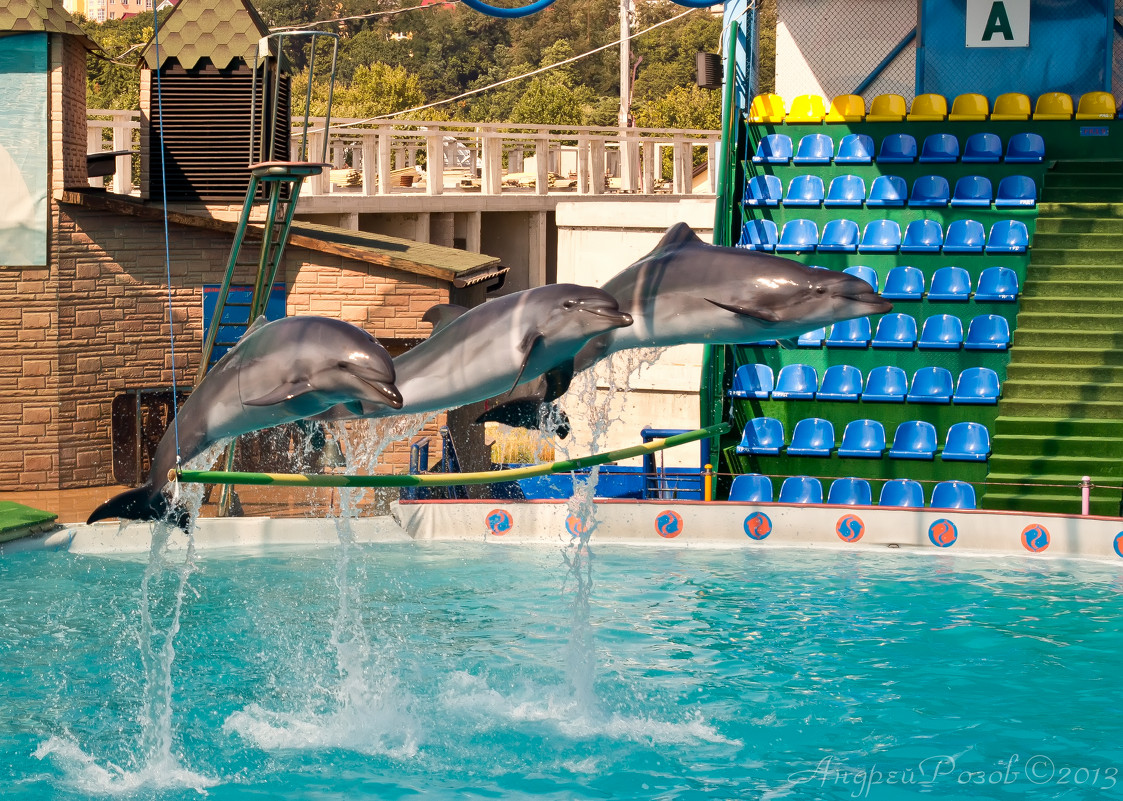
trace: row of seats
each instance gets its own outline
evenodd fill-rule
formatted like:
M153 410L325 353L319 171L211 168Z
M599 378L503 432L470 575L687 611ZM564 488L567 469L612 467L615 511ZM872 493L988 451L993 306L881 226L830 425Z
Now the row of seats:
M941 121L1025 120L1070 120L1114 119L1118 112L1113 94L1103 91L1091 91L1081 96L1075 110L1072 97L1064 92L1047 92L1038 97L1034 107L1027 95L1020 93L1005 93L997 96L992 112L987 96L975 93L962 94L954 98L950 111L945 96L931 93L916 95L909 110L902 95L884 94L874 97L867 114L863 97L852 94L836 96L827 107L823 98L817 95L799 95L793 101L790 110L785 109L783 98L770 92L756 96L749 107L748 122L803 124L859 122Z
M903 163L952 163L959 161L966 163L999 163L1003 158L1002 141L996 134L981 132L967 137L961 157L958 138L951 134L941 133L927 136L919 150L915 137L906 133L892 133L883 138L875 159L874 139L867 134L847 134L841 138L836 154L833 138L824 132L803 135L795 152L789 135L776 133L764 136L757 145L751 161L755 164L784 165L788 163L810 165L842 164ZM1042 163L1045 155L1044 139L1035 132L1013 134L1008 141L1005 154L1005 163Z
M864 388L861 370L852 365L832 365L825 370L821 387L817 370L811 364L786 364L775 376L769 365L757 363L740 366L736 371L728 397L737 399L856 401L860 399L871 401L907 402L970 405L992 405L997 403L1001 390L998 374L992 368L972 367L963 370L956 381L947 368L932 366L917 369L910 383L903 369L894 365L882 365L871 370L868 382Z
M970 275L966 269L958 266L948 266L937 269L933 274L927 297L932 301L967 302L972 294L972 285ZM1019 283L1016 272L1004 266L991 266L982 271L974 296L979 302L1003 302L1016 300L1019 292ZM881 295L890 300L919 300L925 295L925 277L921 269L908 265L898 265L889 271ZM880 289L877 272L867 265L852 265L842 271L867 281L876 292Z
M787 221L781 231L771 219L752 219L744 223L737 246L751 250L802 253L813 251L851 253L959 253L964 254L995 253L1024 254L1029 246L1028 228L1019 220L999 220L991 226L989 234L981 222L967 218L949 223L946 235L940 222L932 219L911 220L902 234L899 222L888 219L871 220L862 230L856 221L842 218L826 222L820 239L818 226L813 220L801 218Z
M883 327L879 321L876 347L887 349L911 349L914 345L922 350L958 350L961 346L966 350L999 351L1008 349L1010 339L1009 324L1003 316L990 314L978 315L970 320L965 338L962 321L958 317L946 314L933 315L927 318L921 331L917 337L915 319L902 313L895 313L885 316L893 319ZM816 348L824 346L862 349L870 347L874 339L869 318L865 317L836 323L827 334L824 328L802 334L797 340L797 347ZM768 347L777 344L773 339L750 344Z
M867 198L865 181L861 176L850 174L835 176L827 189L821 176L810 174L794 176L790 181L785 195L780 177L772 174L752 176L746 183L743 199L744 205L774 207L782 204L786 207L902 207L906 205L917 208L970 207L1022 208L1036 206L1038 194L1035 181L1030 176L1012 175L1001 178L996 194L988 177L975 175L958 178L953 193L947 179L940 175L925 175L914 180L911 193L905 180L900 176L882 175L873 179Z
M882 485L878 506L914 508L924 508L924 491L919 482L911 479L891 479ZM960 481L947 481L936 484L931 495L930 508L949 509L976 509L976 497L973 485ZM729 500L750 503L769 503L773 501L773 487L770 477L759 474L743 474L735 477L730 489ZM871 506L872 495L869 482L864 479L848 477L836 479L832 482L827 498L827 504L854 506ZM822 484L818 478L807 476L791 476L783 482L778 499L780 503L823 503Z
M790 443L785 448L783 424L777 418L757 417L749 421L744 430L742 440L736 447L736 453L747 455L779 455L782 448L787 455L829 458L835 447L834 425L824 418L805 418L796 423ZM986 461L991 449L989 430L978 422L957 422L948 429L944 447L940 452L943 461ZM898 424L888 455L891 459L933 460L938 448L936 428L928 421L912 420ZM848 422L837 450L839 457L881 459L887 447L884 425L879 420L863 419Z

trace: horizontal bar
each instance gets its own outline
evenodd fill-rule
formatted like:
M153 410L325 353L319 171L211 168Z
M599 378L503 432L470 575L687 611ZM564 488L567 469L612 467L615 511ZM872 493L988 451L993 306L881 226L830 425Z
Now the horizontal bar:
M708 427L609 452L515 469L452 474L396 475L289 474L219 471L170 471L168 479L188 483L275 486L332 487L425 487L488 484L552 474L570 472L580 469L609 463L724 434L730 430L730 424L723 422Z

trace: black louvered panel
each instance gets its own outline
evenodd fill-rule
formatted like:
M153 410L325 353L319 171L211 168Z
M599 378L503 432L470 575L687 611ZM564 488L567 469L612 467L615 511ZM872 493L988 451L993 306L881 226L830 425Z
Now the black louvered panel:
M249 182L251 107L253 80L252 72L245 65L219 70L204 62L194 70L185 70L170 60L161 71L159 101L154 77L150 117L153 121L151 149L153 156L150 174L150 197L161 197L166 176L167 198L176 201L236 202L243 199ZM276 151L287 159L288 127L288 76L282 78L282 90L279 94L283 124L278 126L283 148ZM165 173L161 171L158 127L162 122L163 148L168 155ZM259 98L263 87L258 83Z

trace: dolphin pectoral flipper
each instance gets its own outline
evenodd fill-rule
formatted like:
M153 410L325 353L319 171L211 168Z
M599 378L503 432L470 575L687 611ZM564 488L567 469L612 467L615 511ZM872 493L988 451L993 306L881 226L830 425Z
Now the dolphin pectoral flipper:
M468 311L466 307L455 304L436 304L428 309L423 315L422 320L433 325L430 336L435 334Z
M753 308L720 302L709 298L705 298L706 301L718 307L738 315L747 316L773 323L780 322L782 318L775 311L759 308Z
M526 336L520 345L520 349L523 353L523 360L511 388L507 394L513 393L520 383L523 375L530 361L534 348L546 337L539 331L531 331Z
M288 401L316 390L307 380L301 381L286 382L278 385L265 395L242 401L243 405L259 407L274 405Z

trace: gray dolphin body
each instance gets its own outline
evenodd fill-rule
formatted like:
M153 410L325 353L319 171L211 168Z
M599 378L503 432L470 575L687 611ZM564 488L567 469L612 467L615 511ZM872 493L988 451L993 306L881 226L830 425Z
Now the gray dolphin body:
M671 227L652 251L613 277L602 288L618 300L621 309L632 316L634 325L608 332L591 340L575 357L574 369L579 372L617 351L633 348L666 347L690 343L735 344L766 339L785 339L843 320L890 311L893 305L879 296L865 281L845 273L810 268L792 260L738 248L712 246L701 241L687 224L681 222ZM530 427L537 418L537 404L557 399L559 383L548 374L525 386L479 418Z
M631 324L632 320L607 291L570 284L554 284L511 293L470 309L446 304L432 308L424 318L435 325L429 338L394 359L397 386L404 400L399 412L379 407L367 409L357 416L352 408L335 409L318 419L331 420L443 411L513 391L518 385L549 372L553 380L568 385L574 357L592 338Z
M320 317L291 317L267 323L260 317L235 346L207 373L178 411L178 447L184 464L220 440L316 415L341 403L357 411L370 405L393 410L401 406L401 396L394 385L393 360L375 338L362 329L342 321ZM116 496L94 510L87 523L111 517L148 520L159 519L169 511L163 491L169 471L176 466L177 447L175 426L167 430L156 451L146 484Z

